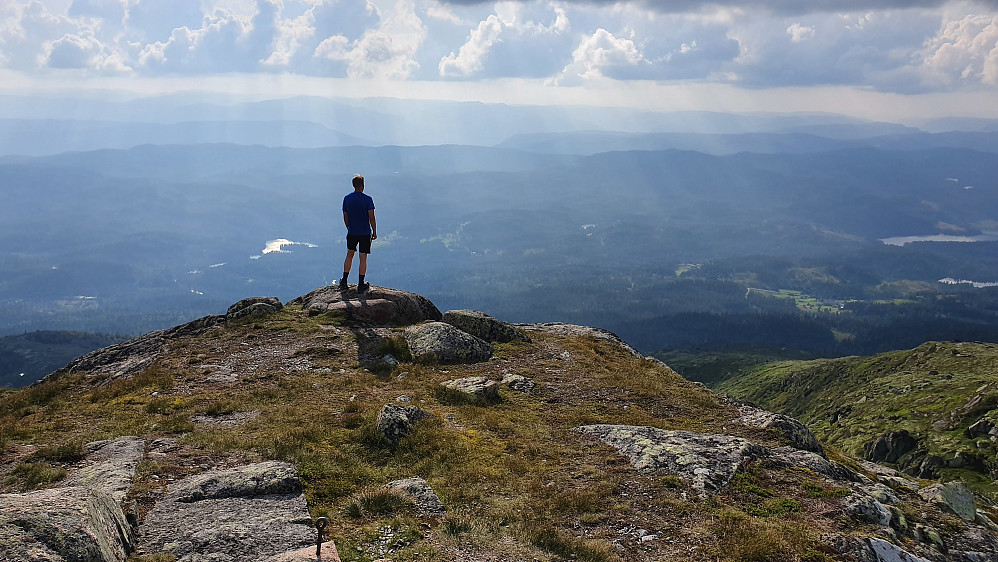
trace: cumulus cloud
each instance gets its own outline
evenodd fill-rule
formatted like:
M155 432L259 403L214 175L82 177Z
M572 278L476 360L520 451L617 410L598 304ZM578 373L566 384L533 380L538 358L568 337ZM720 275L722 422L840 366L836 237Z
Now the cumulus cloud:
M550 53L553 49L570 48L569 43L562 39L571 28L567 12L559 5L536 4L528 10L524 5L512 2L499 2L494 7L494 12L472 29L461 47L440 59L438 66L439 75L443 77L459 78L486 75L490 77L505 76L549 76L552 70L563 66L563 60L556 61L552 56L543 56L545 52Z
M125 22L130 34L137 40L145 42L165 41L172 37L174 30L181 28L192 30L201 29L204 17L199 2L168 0L130 0L125 14ZM216 15L213 19L217 20L220 16Z
M748 11L764 11L779 14L837 13L856 11L885 10L940 7L947 4L949 0L813 0L809 1L791 0L636 0L635 4L660 13L692 13L726 7L732 7ZM615 6L619 4L619 0L568 0L572 3L602 6ZM486 0L440 0L447 3L458 5L477 5L486 3ZM993 9L998 8L998 0L978 0L978 3Z
M110 74L126 72L131 70L122 60L118 54L105 47L98 39L92 36L66 35L45 45L43 59L43 64L51 68L66 69L83 69L92 70L102 74Z
M626 2L603 0L493 0L488 3L453 0L0 0L0 67L28 74L66 68L98 74L130 72L137 76L192 75L233 72L285 72L302 75L406 80L549 79L551 84L579 84L596 79L691 80L706 82L734 82L744 87L851 85L891 92L995 88L998 84L998 0L815 0L637 0Z
M574 51L572 55L572 60L551 83L556 84L566 84L577 83L581 80L588 80L600 78L616 67L631 67L648 63L644 56L639 50L632 39L622 37L618 38L604 28L598 28L593 35L585 38Z
M441 60L438 67L441 76L468 76L481 70L484 65L483 60L494 44L500 40L500 35L504 24L497 15L493 14L483 21L479 25L470 35L467 42L461 46L457 54L452 52Z
M463 23L462 19L455 14L448 6L440 4L432 4L427 10L427 15L433 19L457 25L459 25Z
M273 51L272 47L277 33L277 6L268 0L257 0L258 11L252 18L219 10L204 19L202 27L195 29L184 27L174 28L168 40L155 42L144 46L138 58L141 66L152 72L192 73L196 74L203 73L259 70L260 65Z
M921 65L927 72L926 81L950 87L965 84L978 85L982 84L998 85L998 16L968 15L960 19L945 22L937 34L926 42L924 48L920 53Z
M305 13L294 18L282 19L278 26L277 33L272 52L268 58L263 61L264 65L284 67L290 66L294 57L305 43L315 36L314 12L310 10Z
M384 11L381 15L379 27L365 31L359 39L352 41L342 35L329 36L321 42L314 52L315 57L345 62L347 76L353 78L407 79L420 67L415 57L426 35L426 30L421 19L415 13L415 8L412 0L398 0L391 9Z

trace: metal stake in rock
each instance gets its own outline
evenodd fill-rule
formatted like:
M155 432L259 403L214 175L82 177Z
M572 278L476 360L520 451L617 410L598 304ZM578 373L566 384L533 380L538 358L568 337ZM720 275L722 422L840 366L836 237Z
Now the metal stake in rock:
M317 560L321 562L321 549L323 541L323 533L328 524L328 519L325 517L320 517L316 520L315 524L317 531L317 541L316 552Z

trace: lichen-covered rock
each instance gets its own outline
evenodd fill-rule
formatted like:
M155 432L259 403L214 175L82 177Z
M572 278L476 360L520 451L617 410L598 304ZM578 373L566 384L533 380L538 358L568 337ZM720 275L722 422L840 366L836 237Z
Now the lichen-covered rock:
M491 344L443 322L430 322L406 328L404 336L414 360L421 362L434 362L444 364L476 363L486 361L492 356L493 350Z
M225 319L224 315L215 315L201 318L167 330L154 331L134 339L94 351L72 362L64 368L50 375L45 379L55 379L67 373L82 372L93 378L104 376L110 379L126 378L142 371L163 353L168 343L178 338L199 336L224 325Z
M529 393L536 387L536 383L532 380L519 374L506 373L503 377L501 383L506 385L511 390L523 393Z
M421 513L432 514L436 514L444 512L445 508L437 495L423 478L417 477L413 477L405 479L393 481L386 485L386 488L398 491L403 493L411 499Z
M892 516L891 512L882 504L876 500L868 496L861 494L857 494L847 499L844 509L846 514L857 518L865 522L873 523L882 526L886 526L890 524Z
M929 560L912 554L892 543L879 538L870 538L869 543L879 562L929 562Z
M854 560L860 562L881 562L871 547L868 539L855 536L835 534L826 534L821 537L821 542L827 545L839 554L844 555L846 560Z
M747 404L739 404L738 408L741 415L736 421L752 427L756 427L765 429L772 428L783 433L794 447L819 454L825 456L824 450L812 432L804 424L792 417L767 411Z
M690 482L693 489L703 496L715 494L727 488L735 474L746 460L758 460L781 467L800 467L845 482L858 481L859 477L855 472L816 453L790 447L768 448L734 436L663 430L651 427L601 424L574 428L575 432L595 436L629 458L633 467L642 472L675 474Z
M316 533L313 527L297 473L293 465L272 461L223 470L211 471L179 481L171 485L146 516L139 530L139 546L142 554L170 553L180 562L193 562L197 560L258 560L315 545Z
M110 495L100 490L83 487L69 487L43 490L28 493L0 495L0 552L3 560L70 562L81 561L124 562L132 546L132 531L118 502Z
M528 336L512 325L498 320L482 312L473 310L452 310L444 313L442 321L452 325L463 331L488 342L505 343L516 341L530 341Z
M341 292L338 287L327 286L292 300L288 304L301 305L306 314L310 316L331 312L339 312L353 320L379 326L405 326L429 320L438 321L442 318L440 311L426 298L414 293L381 287L371 286L367 292L359 294L353 291Z
M283 303L276 297L251 297L239 301L228 308L225 316L227 321L232 321L247 318L251 319L268 315L283 309Z
M610 445L629 458L632 465L640 472L675 474L690 482L693 489L702 495L711 495L726 489L746 457L751 458L766 454L765 448L741 438L725 435L701 434L684 431L670 431L649 427L599 424L579 427L572 430L585 435L591 435Z
M276 461L270 461L243 466L231 470L214 471L189 477L171 486L170 496L174 501L188 503L200 501L238 497L249 498L273 495L294 495L302 492L302 486L297 472L293 465Z
M402 406L395 404L386 404L380 411L377 418L376 432L392 445L396 444L413 430L415 424L420 421L429 417L429 413L416 406Z
M972 493L962 481L951 481L925 487L918 491L919 495L927 501L952 512L968 522L976 520L977 510L976 501Z
M643 358L642 354L625 342L615 334L607 330L588 326L576 325L561 323L525 323L521 324L514 324L514 326L531 331L537 331L562 336L586 336L609 342L620 347L636 357Z
M72 474L63 482L63 486L84 486L101 490L111 495L116 501L121 502L131 487L138 464L142 461L145 451L145 441L139 437L125 436L110 440L91 442L86 445L86 465Z
M470 377L445 381L441 383L441 386L457 394L466 400L471 402L486 403L491 403L499 401L499 385L494 381L482 376Z
M814 452L801 450L794 447L785 446L771 449L763 449L766 462L785 467L796 467L805 468L833 479L848 482L858 482L860 479L859 475L850 469L840 464L830 460Z

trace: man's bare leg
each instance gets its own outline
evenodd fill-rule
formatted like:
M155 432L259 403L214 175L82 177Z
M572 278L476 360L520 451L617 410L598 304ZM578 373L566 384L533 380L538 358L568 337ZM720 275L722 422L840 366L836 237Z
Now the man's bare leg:
M348 249L344 263L343 272L343 276L339 282L339 286L341 290L345 290L347 287L347 280L352 264L352 262L355 252L354 250L350 250Z

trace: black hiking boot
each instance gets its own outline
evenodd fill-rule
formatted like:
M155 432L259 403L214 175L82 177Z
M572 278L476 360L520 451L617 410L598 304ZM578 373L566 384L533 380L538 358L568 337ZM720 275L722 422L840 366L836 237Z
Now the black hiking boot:
M339 284L339 290L342 291L346 291L348 287L347 279L345 277L340 279Z
M359 283L357 286L357 293L363 293L367 292L370 286L368 283L364 282L365 283Z

